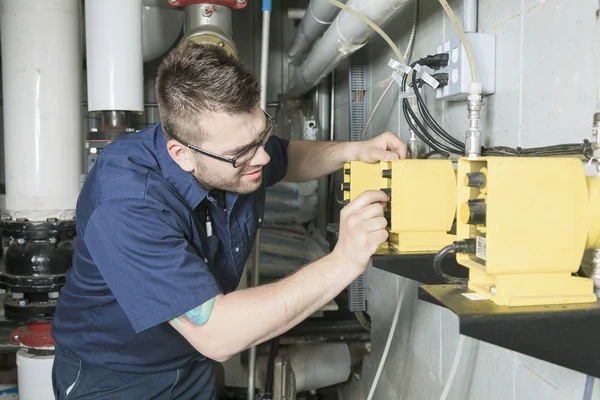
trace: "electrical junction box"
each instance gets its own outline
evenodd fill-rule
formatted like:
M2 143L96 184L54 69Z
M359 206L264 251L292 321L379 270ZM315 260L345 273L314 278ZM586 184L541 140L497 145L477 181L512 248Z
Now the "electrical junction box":
M436 89L436 98L452 101L462 101L467 100L468 92L471 81L471 70L466 53L459 36L457 36L437 47L437 53L441 53L445 52L449 54L449 60L447 66L436 71L436 73L449 73L449 78L448 85L442 88ZM470 45L479 80L482 86L482 95L492 95L495 91L496 53L496 38L494 34L474 33L464 33Z

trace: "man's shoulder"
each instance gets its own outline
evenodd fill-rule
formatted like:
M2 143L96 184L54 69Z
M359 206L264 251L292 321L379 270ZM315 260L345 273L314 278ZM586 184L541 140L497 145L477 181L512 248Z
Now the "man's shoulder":
M78 205L78 213L86 214L85 208L90 214L101 205L108 202L112 203L130 199L149 200L160 201L162 191L169 191L169 185L162 175L161 166L158 158L155 139L157 134L157 128L153 127L143 131L137 132L118 139L108 145L100 154L95 164L87 177L80 194Z

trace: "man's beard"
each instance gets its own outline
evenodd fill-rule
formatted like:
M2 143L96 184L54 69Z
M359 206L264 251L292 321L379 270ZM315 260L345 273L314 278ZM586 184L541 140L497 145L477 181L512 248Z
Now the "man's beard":
M207 172L206 170L199 165L201 168L197 168L193 175L197 181L201 184L208 190L215 189L237 193L242 194L248 194L256 191L262 185L262 174L257 180L250 181L241 175L235 176L228 180L215 174Z

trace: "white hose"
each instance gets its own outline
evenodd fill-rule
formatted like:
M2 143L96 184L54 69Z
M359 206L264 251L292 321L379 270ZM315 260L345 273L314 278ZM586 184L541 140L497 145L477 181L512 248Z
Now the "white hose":
M380 379L385 362L388 356L392 341L396 328L398 321L404 295L407 279L402 279L401 289L398 294L398 301L386 343L385 347L380 360L377 370L368 395L367 400L372 400L379 380Z
M462 356L463 348L464 346L465 336L461 334L458 344L449 376L444 387L440 400L446 400L448 396L450 390L453 384Z
M418 22L419 0L414 0L413 24L412 27L408 45L403 56L405 62L409 63L412 53ZM366 123L361 136L361 140L365 139L367 130L377 110L385 97L391 88L395 81L391 78L390 81L384 90L379 99L375 105Z

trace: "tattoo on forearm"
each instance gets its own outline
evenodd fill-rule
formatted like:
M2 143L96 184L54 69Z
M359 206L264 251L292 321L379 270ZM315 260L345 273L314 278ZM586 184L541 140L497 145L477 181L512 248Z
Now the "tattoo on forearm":
M203 304L197 307L192 310L187 312L174 320L172 321L177 325L180 323L185 323L186 321L198 326L205 325L208 321L212 312L215 300L215 298L209 300Z

